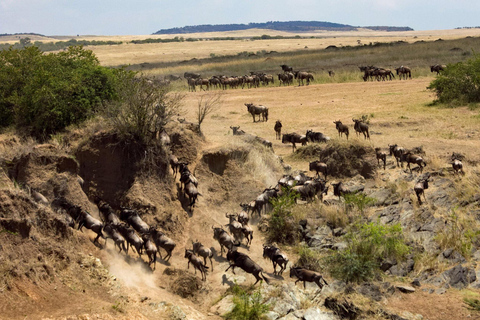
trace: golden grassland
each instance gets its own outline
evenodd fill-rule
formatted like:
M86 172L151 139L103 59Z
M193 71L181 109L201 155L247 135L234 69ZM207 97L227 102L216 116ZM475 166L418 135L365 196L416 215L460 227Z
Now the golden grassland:
M300 159L291 156L292 152L291 144L283 144L275 138L273 127L276 120L281 120L283 124L283 133L292 132L303 134L309 129L320 131L334 139L339 139L333 121L339 120L350 126L350 140L363 139L355 136L352 119L366 114L370 119L371 140L364 142L375 147L387 148L389 144L398 144L408 148L422 146L426 152L428 160L438 156L447 167L446 159L453 151L464 153L468 159L476 162L480 160L478 149L480 145L480 119L478 110L471 110L467 107L455 108L441 108L429 106L434 99L434 94L426 89L433 77L423 77L418 79L403 81L343 83L320 84L301 87L284 87L228 90L221 92L223 102L201 126L208 141L214 145L223 143L227 139L234 139L229 126L239 126L248 133L254 134L272 141L275 153L284 157L298 169L308 170L307 159ZM218 91L209 93L199 92L187 93L185 99L186 118L194 123L196 109L201 96L207 94L218 94ZM251 103L269 106L269 121L255 123L243 103Z

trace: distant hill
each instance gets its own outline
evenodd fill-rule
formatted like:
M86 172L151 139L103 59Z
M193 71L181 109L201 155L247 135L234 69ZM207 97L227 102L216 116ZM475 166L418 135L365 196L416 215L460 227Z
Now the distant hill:
M290 32L309 32L317 30L338 31L348 31L357 29L359 27L343 24L319 21L288 21L286 22L274 21L262 23L235 24L203 25L187 26L179 28L162 29L152 34L185 34L192 33L215 32L234 31L251 29L255 28L260 29L267 29ZM369 27L361 27L363 28L381 31L412 31L413 29L409 27L374 26Z

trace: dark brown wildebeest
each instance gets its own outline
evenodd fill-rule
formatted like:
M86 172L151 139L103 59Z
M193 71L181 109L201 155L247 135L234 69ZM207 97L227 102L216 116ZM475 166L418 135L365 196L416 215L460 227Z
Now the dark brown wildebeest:
M309 130L306 131L306 135L307 141L314 142L326 142L330 140L330 137L327 136L320 132L314 132L314 131L309 129Z
M262 215L262 211L267 211L267 207L270 203L270 199L275 198L278 196L278 190L275 188L266 188L255 200L255 207L252 213L257 212L260 217Z
M293 72L293 67L291 67L287 65L283 64L284 65L280 65L280 66L284 72Z
M292 143L292 151L295 151L296 147L296 143L301 143L302 145L306 145L307 143L307 139L305 135L301 135L296 133L289 133L287 134L283 134L282 137L282 143Z
M121 208L120 215L120 219L123 221L127 222L127 224L131 226L140 234L148 233L150 228L147 223L144 222L139 215L139 214L136 210L128 208Z
M377 163L379 164L380 162L378 161L382 160L383 162L384 171L386 168L386 160L387 154L386 152L381 150L381 148L377 148L379 147L375 148Z
M234 275L235 273L233 268L238 267L242 269L246 272L251 274L255 276L256 280L255 285L262 279L269 285L269 279L263 275L263 268L256 263L247 255L236 250L229 250L227 254L227 258L230 262L229 267L225 271L226 273L231 267Z
M314 80L313 74L308 72L300 71L296 71L294 75L296 80L298 80L299 86L302 85L303 87L304 83L304 80L306 80L308 86L311 83L309 82Z
M160 250L158 250L159 255L162 260L168 261L170 258L175 247L176 247L176 243L170 238L163 233L162 231L157 230L153 227L151 227L149 232L152 237L153 240L158 249L162 248L166 251L166 255L163 259Z
M283 85L288 85L293 84L293 81L294 77L293 73L289 72L286 73L278 74L278 77L280 85L285 84Z
M120 233L117 229L115 224L108 222L107 222L104 227L103 231L104 231L106 235L105 240L105 247L107 243L107 239L109 239L109 238L113 240L115 245L119 248L119 254L122 250L126 252L127 252L127 250L125 246L125 239Z
M423 158L418 155L416 155L409 151L405 152L407 153L402 154L402 160L403 162L407 162L407 166L410 170L411 173L412 171L410 164L411 163L417 164L420 172L421 174L423 171L423 167L427 166L426 165L426 163Z
M196 271L197 269L201 272L202 281L206 281L206 275L208 267L203 263L201 262L200 258L196 256L192 250L185 249L185 256L188 260L187 269L189 269L190 262L191 264L192 262L196 276Z
M298 281L303 281L304 285L304 290L306 287L306 282L315 282L319 287L321 291L324 285L329 285L320 273L299 267L291 267L290 270L290 276L291 278L295 277L299 278L295 281L295 285ZM321 281L325 282L323 284Z
M272 261L274 270L274 275L279 274L277 275L281 275L286 268L287 264L288 264L289 260L285 253L283 253L280 249L275 246L271 245L270 246L264 245L263 246L263 259L268 258ZM277 265L280 266L280 269L277 274L276 267Z
M401 66L401 67L395 69L400 80L401 80L403 77L406 81L407 77L411 79L411 69L408 67Z
M327 164L318 160L309 163L309 171L314 171L316 172L316 176L319 176L319 172L323 173L326 180L327 178Z
M364 136L364 139L370 139L369 132L369 126L365 123L358 119L353 119L352 117L352 121L356 124L354 124L354 129L357 135L358 136L361 132Z
M344 125L340 120L336 121L333 121L333 122L336 126L337 132L338 130L339 137L341 137L343 133L346 135L347 140L348 140L349 130L348 126Z
M297 193L300 199L307 201L314 200L316 196L320 193L320 199L323 203L323 194L328 192L328 187L323 180L316 178L316 179L309 181L302 185L297 185L292 188L292 192ZM294 199L297 201L297 198Z
M419 196L423 195L426 203L426 198L424 192L425 189L428 189L428 187L429 177L422 179L415 184L414 188L419 204L422 204L421 197Z
M100 216L100 217L105 224L107 223L111 223L114 225L121 223L121 221L119 217L118 217L113 209L109 204L102 200L98 198L97 198L95 202L97 202L97 207L99 208Z
M194 92L192 91L196 91L196 80L193 78L187 78L188 90Z
M213 253L211 249L206 247L197 240L194 242L192 239L193 251L193 252L199 256L203 257L204 261L204 265L208 264L207 263L206 260L208 257L211 263L212 272L213 270L213 263L212 261Z
M130 246L134 247L141 258L142 250L142 249L144 245L144 241L136 234L134 229L129 227L126 223L122 223L115 227L117 228L117 229L125 239L126 239L127 243L126 253L128 254L129 245Z
M187 197L188 195L189 201L189 206L191 210L193 206L194 206L197 200L199 195L201 196L202 194L198 192L198 190L194 183L193 182L189 180L184 186L184 192Z
M406 151L405 148L401 147L400 147L396 144L392 144L394 145L388 145L389 147L389 154L390 156L394 156L396 160L397 166L398 168L399 166L403 167L402 156Z
M281 136L282 124L280 120L277 120L274 127L274 130L276 134L276 139L279 140L281 139Z
M150 268L152 263L153 263L153 270L157 269L156 268L156 258L158 250L158 249L153 240L151 234L144 234L142 235L142 239L144 242L144 246L145 252L147 255L149 259L149 263L148 264Z
M262 105L256 106L254 104L250 103L244 105L247 107L248 112L252 115L253 119L253 122L256 122L256 118L255 115L259 115L259 121L258 119L259 122L261 117L264 122L268 121L268 109L267 107Z
M233 246L237 246L241 245L239 243L235 243L232 236L226 231L222 228L212 226L212 228L214 232L213 238L218 241L221 247L221 255L223 255L224 249L225 247L228 251L233 250Z
M187 79L191 78L193 79L197 79L201 77L201 75L197 73L185 72L184 74L184 78Z
M78 225L78 230L82 231L82 227L85 226L86 228L91 230L97 234L97 236L94 240L93 243L97 242L100 237L105 238L102 232L104 225L101 221L97 219L90 215L87 211L81 210L81 211L77 219Z
M205 91L205 89L203 89L203 86L206 86L206 90L209 90L210 83L209 79L204 79L200 78L195 80L195 84L196 86L200 86L200 89Z
M328 73L329 76L333 78L334 76L335 78L335 72L331 70L329 70Z
M436 65L430 66L432 74L434 72L438 73L437 74L437 75L446 68L446 65L434 64Z

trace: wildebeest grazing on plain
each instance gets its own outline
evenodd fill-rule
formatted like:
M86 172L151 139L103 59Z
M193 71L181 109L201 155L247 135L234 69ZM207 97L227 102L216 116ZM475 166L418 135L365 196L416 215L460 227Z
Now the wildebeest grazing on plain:
M276 134L276 139L279 140L281 139L281 136L282 124L280 120L277 120L274 127L274 130Z
M370 139L369 132L369 126L365 123L362 121L358 119L352 119L352 120L354 123L354 129L357 135L362 134L364 135L364 139Z
M259 115L259 120L262 119L262 121L268 121L268 107L261 105L257 106L252 103L245 103L245 105L247 108L248 112L252 115L253 119L253 122L256 122L256 115Z
M434 64L436 65L430 66L430 68L432 73L435 72L437 73L437 75L446 68L446 65Z
M408 67L402 66L400 67L395 69L400 80L402 79L402 78L406 80L408 76L409 79L413 78L411 76L411 69Z

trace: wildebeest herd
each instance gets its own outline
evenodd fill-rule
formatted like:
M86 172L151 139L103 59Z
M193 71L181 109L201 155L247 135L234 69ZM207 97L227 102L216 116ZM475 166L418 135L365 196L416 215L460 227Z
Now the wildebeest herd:
M220 88L224 90L228 89L245 88L257 88L261 85L266 86L275 84L275 78L273 75L257 71L251 71L249 75L236 76L216 75L206 78L202 77L200 73L185 72L184 77L187 81L189 91L196 91L197 86L201 90L215 89ZM403 65L394 69L394 73L391 69L371 65L367 66L359 66L360 71L363 72L362 80L367 81L383 81L395 79L396 74L399 80L405 79L412 79L412 71L410 67ZM299 86L305 85L309 85L311 81L314 81L314 76L312 72L308 71L295 70L290 66L284 64L280 65L283 72L277 74L279 86L283 86L293 85L296 78ZM436 72L438 74L446 68L446 65L436 64L430 66L431 73ZM327 70L329 77L334 78L336 73L332 70Z

